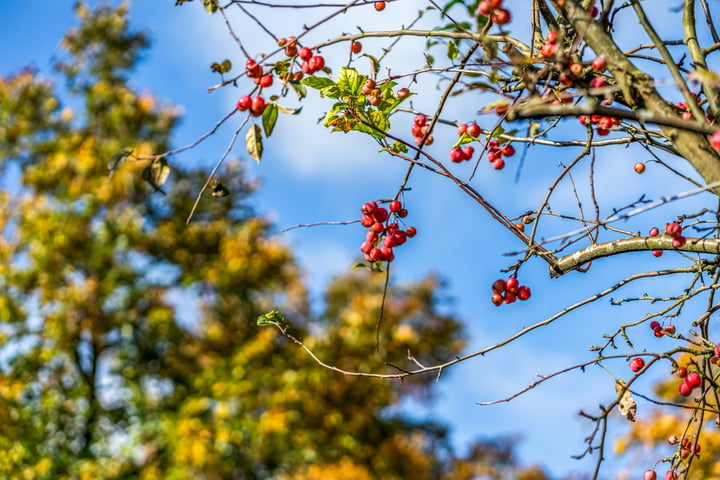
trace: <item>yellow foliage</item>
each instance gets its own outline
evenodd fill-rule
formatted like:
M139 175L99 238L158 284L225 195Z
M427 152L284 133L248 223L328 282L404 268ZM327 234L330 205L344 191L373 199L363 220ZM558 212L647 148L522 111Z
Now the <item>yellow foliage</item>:
M340 461L335 463L322 465L313 465L309 467L306 472L301 473L294 477L299 480L374 480L374 478L368 470L364 466L355 464L351 458L343 457Z

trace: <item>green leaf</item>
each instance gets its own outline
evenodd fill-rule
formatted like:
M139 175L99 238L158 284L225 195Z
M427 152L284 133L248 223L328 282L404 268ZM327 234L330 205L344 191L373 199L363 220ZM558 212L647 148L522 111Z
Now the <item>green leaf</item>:
M262 139L262 132L259 126L254 123L248 130L245 140L246 140L246 146L247 150L254 159L259 163L261 162L262 154L263 150Z
M337 87L339 86L333 84L320 90L320 93L321 97L338 98L339 98L341 94L341 90Z
M228 59L224 59L221 63L217 63L217 62L211 64L211 70L214 72L222 74L226 73L230 71L232 67L232 62Z
M391 151L395 153L407 153L408 149L407 145L399 141L395 141L390 147Z
M166 159L164 158L160 158L152 161L150 165L143 170L142 175L143 180L147 181L155 190L164 193L160 188L166 181L169 175L171 170Z
M203 0L203 3L206 10L209 14L212 14L216 12L218 8L217 0Z
M266 137L270 136L274 128L277 121L278 113L278 107L276 103L271 103L266 105L262 115L262 120L264 132Z
M335 85L335 83L332 79L324 77L318 77L310 76L302 79L301 83L306 86L319 90L321 90L332 85Z
M390 124L388 115L383 112L378 111L374 111L369 114L372 124L378 129L384 133L382 133L375 131L374 137L378 138L382 138L386 132L390 130Z
M307 95L307 91L304 84L301 83L296 81L290 81L289 84L297 94L299 99L303 99Z
M276 104L279 112L282 113L292 115L296 115L300 113L301 113L303 107L301 107L294 109L289 108L281 106Z
M108 163L108 173L111 177L113 174L127 158L132 152L129 150L124 150L120 152L113 155Z
M337 85L343 95L356 95L361 93L361 89L367 77L358 73L356 69L352 68L342 67L338 74Z
M367 264L361 262L354 264L352 267L353 270L368 269L369 267Z
M456 41L449 41L447 45L447 53L448 57L451 61L458 57L457 56L459 51Z
M257 319L257 326L269 326L273 325L275 326L282 327L285 323L285 319L282 313L276 310L271 311L259 316Z

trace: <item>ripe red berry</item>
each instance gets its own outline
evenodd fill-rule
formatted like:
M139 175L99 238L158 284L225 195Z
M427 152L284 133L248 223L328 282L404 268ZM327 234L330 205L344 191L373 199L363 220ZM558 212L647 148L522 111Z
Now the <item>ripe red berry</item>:
M651 470L646 470L643 475L643 480L656 480L657 478L655 471Z
M519 283L516 277L511 277L506 280L506 290L509 292L515 293L517 292L519 287Z
M666 471L666 472L664 475L664 480L677 480L677 473L676 473L673 471Z
M661 328L661 326L659 322L655 320L652 320L649 325L651 329L651 330L655 330L659 328Z
M298 50L298 51L297 55L303 60L309 60L312 56L312 50L307 47L303 47Z
M251 107L252 103L252 100L250 96L245 95L245 96L240 97L237 104L237 108L239 111L243 111L247 110Z
M686 237L681 236L677 236L672 239L672 244L674 248L681 248L685 245L687 240Z
M557 39L557 31L549 31L545 39L546 43L552 44L556 43Z
M481 131L480 127L475 123L471 123L467 125L466 132L469 135L473 137L477 137L480 135Z
M687 368L683 367L678 367L675 372L675 375L680 378L684 378L686 377L688 373Z
M503 293L506 289L506 282L502 279L498 279L493 283L492 287L492 291L496 293Z
M489 0L482 0L478 5L478 14L484 16L490 16L492 12L493 8Z
M702 380L700 376L697 372L691 372L687 374L685 381L691 389L697 388L698 387L702 384Z
M400 201L396 200L393 200L389 205L389 210L394 213L398 213L402 209L402 205Z
M464 160L470 160L474 154L474 149L472 146L468 146L463 149L463 154Z
M552 43L545 43L541 48L541 52L540 50L541 56L542 56L546 58L552 57L555 53L557 49L557 45L556 45Z
M403 218L407 217L408 214L408 210L403 208L398 212L398 216L401 218Z
M659 229L656 227L652 227L649 232L649 235L652 236L657 236L659 233Z
M645 365L645 363L643 359L639 357L634 357L630 362L630 368L633 372L637 372L641 370Z
M362 45L360 42L354 41L353 41L350 46L351 53L358 54L362 51Z
M673 222L666 224L665 231L665 233L672 237L678 237L682 235L682 226L680 225L676 222Z
M505 163L503 159L501 157L493 162L493 168L497 170L501 170L505 167Z
M689 386L686 380L679 384L678 390L681 395L686 397L690 395L691 394L693 389Z
M597 72L602 72L605 70L606 66L606 62L604 57L603 56L599 56L594 59L591 64L591 68Z
M449 155L450 160L455 163L459 163L463 161L465 159L464 156L463 150L459 147L455 147L450 150Z
M646 167L644 163L640 162L639 162L634 165L634 169L636 173L641 174L646 170Z
M493 22L499 25L505 25L511 21L511 14L509 10L505 9L500 9L495 11L491 18Z
M720 129L711 136L710 142L713 149L717 151L720 151Z
M396 93L397 97L401 99L403 99L409 97L411 93L409 89L407 88L400 88Z
M515 150L513 146L510 144L508 144L503 147L501 151L504 156L509 157L514 155L515 154Z
M414 118L414 124L417 125L421 127L425 125L427 121L427 117L421 113Z
M664 328L664 333L671 336L675 334L676 330L676 327L673 325L668 325L668 326Z
M386 7L386 2L384 1L378 1L374 3L374 7L376 11L381 11L385 9Z
M491 298L492 303L496 306L500 306L503 303L504 299L502 295L498 293L494 293Z
M504 295L504 301L507 305L508 304L514 303L517 299L517 294L509 291L506 291Z
M322 70L325 66L325 62L323 57L321 56L312 56L308 61L309 66L311 69L313 73L317 71Z
M388 219L389 214L387 210L383 207L379 207L373 211L372 215L377 222L383 222Z
M531 291L529 287L525 285L518 287L517 295L519 299L524 301L529 299L531 296Z
M405 232L408 238L410 238L414 237L417 233L416 228L411 226L406 228Z
M262 88L266 88L271 86L273 82L273 78L272 75L267 74L262 76L259 80L259 84Z
M662 250L653 250L652 253L655 257L658 257L662 256L663 252Z
M376 210L378 206L376 202L372 201L369 201L362 205L361 210L362 213L367 215L371 214Z

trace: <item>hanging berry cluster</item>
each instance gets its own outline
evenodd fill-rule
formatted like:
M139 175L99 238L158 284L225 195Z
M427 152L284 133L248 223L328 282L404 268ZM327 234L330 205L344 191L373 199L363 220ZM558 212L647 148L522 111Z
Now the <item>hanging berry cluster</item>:
M261 96L251 97L246 95L241 97L238 101L236 106L237 110L242 111L249 110L251 115L256 117L262 115L263 111L265 110L266 104L264 100Z
M509 143L505 144L501 146L497 140L490 140L487 145L488 149L487 160L492 163L493 167L497 170L501 170L506 166L503 157L512 157L515 153L515 148Z
M490 17L490 21L499 25L504 25L510 22L511 18L511 14L509 10L502 8L502 0L482 0L478 5L478 14L483 16Z
M491 300L494 305L499 306L503 303L509 304L514 302L518 299L523 300L528 300L531 296L531 291L529 287L520 285L516 277L511 277L506 280L499 279L494 282L492 286L493 295L492 295Z
M428 119L425 115L419 114L414 119L413 124L411 128L411 133L415 138L415 142L417 146L420 146L422 140L428 132L430 127L427 124ZM432 136L428 136L425 140L424 145L431 145L434 140Z
M389 203L388 209L380 206L374 201L367 202L361 206L362 217L361 224L368 229L365 240L359 248L364 254L366 260L372 262L384 261L391 262L394 258L393 248L404 244L408 238L414 237L417 233L415 227L408 227L401 231L399 224L390 220L407 217L408 212L397 199Z

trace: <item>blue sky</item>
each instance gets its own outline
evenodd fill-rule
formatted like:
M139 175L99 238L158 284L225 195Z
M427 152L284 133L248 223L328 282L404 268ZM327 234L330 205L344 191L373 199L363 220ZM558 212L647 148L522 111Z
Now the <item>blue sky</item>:
M576 461L570 456L581 452L592 425L576 415L582 409L589 412L614 399L614 379L600 368L574 372L551 381L511 402L482 408L475 403L507 397L533 382L538 374L546 374L593 357L587 348L602 341L601 334L613 330L619 319L641 318L651 307L632 305L618 309L603 301L529 335L508 347L453 367L440 379L437 399L430 407L406 403L408 415L431 417L451 425L455 444L461 450L472 438L519 433L522 439L517 447L523 461L541 463L556 476L590 469L595 459ZM490 345L635 272L677 265L677 257L669 253L657 260L646 254L631 254L619 261L599 260L587 275L575 273L550 281L546 265L536 259L521 270L520 281L533 287L533 300L499 308L490 305L490 285L513 260L502 254L523 249L521 244L450 183L425 172L416 172L407 195L408 220L421 234L398 250L392 271L395 281L414 280L434 271L446 280L453 310L468 324L468 352ZM264 184L254 199L259 212L269 216L280 229L303 223L356 219L362 202L394 195L406 166L378 153L376 144L359 134L329 134L314 122L328 106L312 93L300 117L281 117L259 166L244 153L241 142L234 152ZM229 57L237 66L245 63L219 16L207 16L198 1L176 8L170 0L164 2L134 1L130 8L135 27L149 30L153 45L132 78L132 84L182 108L183 119L174 139L175 147L189 144L232 109L248 84L207 92L218 80L208 65ZM44 75L52 76L49 60L58 53L60 37L75 22L70 2L38 0L31 9L21 2L0 2L0 41L7 46L0 57L0 75L7 75L32 62ZM537 207L553 177L579 150L533 146L528 153L518 184L514 180L521 148L503 172L494 172L484 160L473 184L489 199L514 216ZM347 271L358 258L357 249L364 236L361 226L296 229L281 236L293 248L307 273L315 301L332 275ZM647 160L640 149L616 148L598 152L595 169L599 200L607 209L634 201L644 191L652 198L691 189L650 165L642 177L631 171L636 160ZM232 122L199 147L176 157L175 162L211 168L226 146L236 125ZM341 31L354 31L354 22L371 22L374 28L398 28L400 2L396 2L381 16L350 16L308 39L308 43L319 42ZM659 209L620 227L645 231L701 204L703 195ZM496 119L474 115L488 99L452 98L446 118L464 121L476 119L485 128ZM281 10L272 16L272 29L284 35L297 34L310 20L294 11ZM431 111L440 92L431 78L411 88L423 94L415 97L415 107ZM423 62L421 47L396 47L394 69L410 68ZM553 210L575 214L577 209L570 183L565 182L553 196ZM457 135L451 129L437 134L432 152L443 158ZM323 50L328 65L335 70L347 61L346 46ZM579 193L587 202L588 161L575 172ZM578 228L575 224L548 222L547 236ZM584 134L576 122L568 120L560 135L565 138ZM233 18L243 35L261 39L248 24ZM627 367L621 361L607 364L617 376L628 375ZM652 288L671 293L678 285L666 280ZM378 51L383 40L363 42L365 51ZM655 15L665 15L673 2L659 2ZM653 342L651 332L637 333L638 344ZM673 22L660 22L661 34L672 35ZM266 43L245 45L254 54L269 48ZM632 287L620 297L643 294L643 287ZM473 166L469 162L459 167L461 176L468 177ZM630 29L634 23L620 19L617 30ZM518 15L510 26L521 32L522 19ZM430 26L438 17L430 14L420 25ZM614 416L612 427L622 430L624 421ZM642 381L639 388L649 394L650 381ZM663 378L664 372L650 372L651 379ZM300 105L291 99L282 102L292 108ZM631 472L643 471L644 465L632 465ZM636 37L626 36L628 44L637 43ZM358 70L367 69L367 63L356 63ZM409 126L410 116L397 120Z

